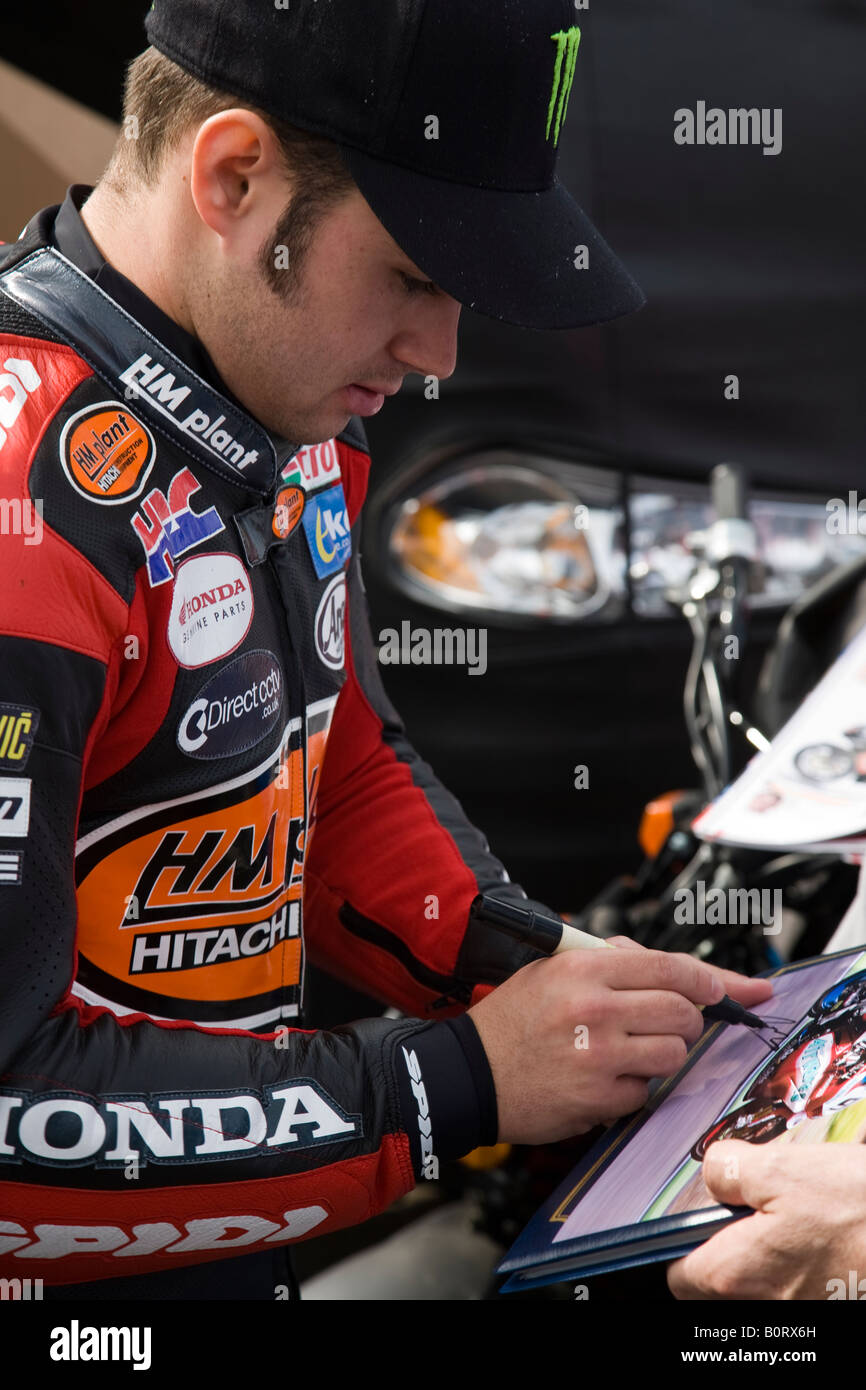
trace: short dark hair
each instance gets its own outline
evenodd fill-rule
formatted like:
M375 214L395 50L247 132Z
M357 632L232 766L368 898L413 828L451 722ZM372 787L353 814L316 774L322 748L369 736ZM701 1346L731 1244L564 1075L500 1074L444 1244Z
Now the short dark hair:
M125 77L121 132L101 183L118 196L127 196L138 182L152 187L168 155L189 131L220 111L239 106L252 110L275 132L285 170L297 183L296 191L259 258L263 274L275 293L286 298L296 286L316 226L323 215L357 187L334 142L280 120L237 97L203 83L151 46L131 62Z

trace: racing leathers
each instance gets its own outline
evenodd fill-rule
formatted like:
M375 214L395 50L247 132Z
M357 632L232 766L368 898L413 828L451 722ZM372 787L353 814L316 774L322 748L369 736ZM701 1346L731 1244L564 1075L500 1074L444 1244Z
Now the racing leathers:
M370 461L360 420L326 443L301 448L267 432L225 388L203 348L100 256L78 212L89 190L77 187L0 252L0 1274L63 1285L146 1274L274 1249L372 1217L449 1159L497 1138L496 1098L489 1064L466 1008L534 955L468 917L479 890L523 900L483 838L413 750L379 680L359 566L359 519ZM301 1029L304 957L407 1014L313 1032Z

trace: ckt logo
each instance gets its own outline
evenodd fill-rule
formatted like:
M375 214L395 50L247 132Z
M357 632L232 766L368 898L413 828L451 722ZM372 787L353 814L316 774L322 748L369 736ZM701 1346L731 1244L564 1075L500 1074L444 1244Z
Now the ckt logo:
M330 562L336 556L338 546L349 534L350 530L347 511L344 507L337 510L323 508L318 511L316 521L316 543L319 554L323 561Z
M316 494L310 506L305 509L302 520L317 577L324 578L341 568L351 553L351 527L342 486L339 484L325 492Z

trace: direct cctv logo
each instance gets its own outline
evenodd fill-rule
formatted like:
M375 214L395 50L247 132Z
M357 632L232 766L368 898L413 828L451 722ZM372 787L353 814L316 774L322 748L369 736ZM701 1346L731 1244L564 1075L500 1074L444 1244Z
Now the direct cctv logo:
M226 416L221 414L213 418L197 405L187 411L193 395L193 386L177 383L176 375L145 352L120 374L120 379L127 387L131 399L137 398L143 391L152 405L162 414L171 418L180 429L203 445L212 453L242 472L259 459L259 452L236 438L225 428Z
M238 657L205 684L182 716L177 731L178 746L188 756L200 759L215 759L246 751L264 739L278 721L282 702L282 671L276 655L266 650L257 650Z

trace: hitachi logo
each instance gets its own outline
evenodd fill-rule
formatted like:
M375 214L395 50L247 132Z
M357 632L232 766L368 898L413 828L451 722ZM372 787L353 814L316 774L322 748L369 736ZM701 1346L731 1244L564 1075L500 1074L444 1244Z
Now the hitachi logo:
M107 1096L98 1101L83 1099L81 1093L72 1094L0 1091L0 1155L59 1166L123 1167L135 1158L138 1164L208 1162L304 1148L363 1136L362 1115L348 1115L313 1079L304 1078L264 1089L264 1100L257 1094Z
M242 471L258 460L259 454L257 449L249 450L225 428L226 416L220 415L213 419L198 406L186 412L192 393L192 386L177 384L175 375L145 352L120 375L120 379L129 388L128 395L135 399L144 391L152 404L163 414L170 415L179 428L195 438L209 450Z
M269 919L246 927L228 927L136 935L132 949L129 970L130 975L192 969L264 954L287 937L287 906L283 907ZM299 936L299 903L289 903L288 937Z

